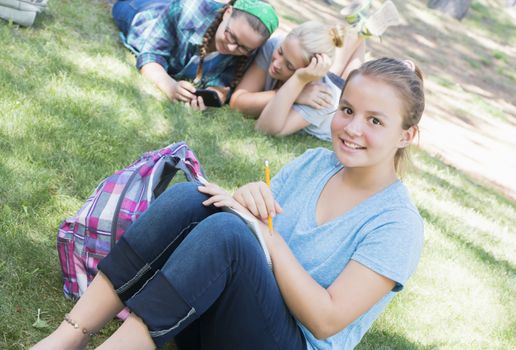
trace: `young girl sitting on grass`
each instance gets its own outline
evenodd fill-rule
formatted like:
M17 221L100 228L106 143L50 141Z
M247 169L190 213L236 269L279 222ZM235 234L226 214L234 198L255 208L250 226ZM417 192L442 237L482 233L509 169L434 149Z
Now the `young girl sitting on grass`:
M197 88L208 88L217 91L221 102L225 101L230 88L236 86L255 50L261 46L278 26L278 18L274 10L268 3L257 0L230 0L226 6L214 0L118 0L113 7L113 17L122 34L125 45L138 55L136 65L144 76L156 84L170 100L184 102L196 108L204 109L204 100L194 94Z
M344 29L339 26L331 26L312 21L303 24L293 29L285 38L279 37L270 38L260 50L254 62L246 73L232 96L230 103L231 107L253 117L257 117L256 129L272 135L288 135L301 130L324 140L331 140L330 126L344 81L342 76L329 72L336 54L339 58L355 64L361 60L364 42L350 35L358 44L348 43L344 46ZM334 72L347 75L349 66L338 63ZM342 53L344 49L354 51Z
M397 292L401 291L417 265L423 244L423 222L397 173L406 149L415 137L424 106L423 83L420 72L411 62L385 58L366 63L349 75L331 128L333 151L323 148L309 150L288 164L273 178L271 190L261 181L240 187L232 196L212 183L199 187L191 183L177 184L160 196L130 228L99 266L100 271L84 294L56 330L31 349L84 349L90 337L127 305L132 311L125 323L97 349L155 349L174 339L180 349L277 349L288 350L323 349L344 350L354 348ZM272 234L261 221L261 231L272 260L272 272L258 241L239 216L221 210L226 205L266 221L269 214L274 217Z

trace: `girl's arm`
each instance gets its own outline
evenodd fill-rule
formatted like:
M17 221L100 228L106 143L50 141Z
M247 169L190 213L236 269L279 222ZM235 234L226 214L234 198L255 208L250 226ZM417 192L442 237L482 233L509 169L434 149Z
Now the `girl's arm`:
M277 233L269 234L267 226L261 223L262 232L272 260L274 274L283 297L291 313L319 339L323 339L331 336L343 329L378 302L383 297L393 289L395 282L352 260L348 264L332 284L328 288L324 288L311 277L297 260L283 238ZM245 185L238 189L233 196L235 200L259 218L265 219L268 213L278 213L278 204L274 199L271 192L262 181Z
M288 79L266 106L260 115L255 126L256 130L269 134L276 135L289 135L311 124L291 108L307 84L320 79L326 75L331 65L331 61L329 57L325 55L316 54L306 68L297 69L293 76Z
M155 62L150 62L141 67L141 72L144 77L155 83L162 92L172 101L176 100L184 102L189 102L197 98L193 93L194 93L196 89L192 84L186 81L177 81L170 77L162 65Z
M255 61L245 74L242 80L237 87L230 100L230 107L248 115L255 117L259 116L263 109L271 99L275 96L276 92L274 91L263 91L267 74Z
M307 273L294 256L284 240L279 234L275 233L273 235L263 234L273 263L274 274L279 286L282 295L291 313L319 339L325 339L339 332L368 310L393 289L395 282L379 274L352 259L331 286L326 289L320 285Z
M257 120L255 127L256 130L268 134L282 136L291 134L311 124L305 120L292 107L301 92L307 83L301 80L295 74L291 78L289 78L265 107Z

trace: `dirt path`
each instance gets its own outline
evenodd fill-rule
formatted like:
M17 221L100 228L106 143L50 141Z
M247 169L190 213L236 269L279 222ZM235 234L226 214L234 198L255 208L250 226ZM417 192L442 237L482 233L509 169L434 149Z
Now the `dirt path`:
M404 19L405 25L390 28L381 42L372 39L367 46L371 57L391 56L412 58L420 65L425 73L427 93L427 106L421 125L421 135L420 144L425 150L480 180L495 186L508 197L516 200L516 95L516 47L514 40L516 29L516 8L508 9L503 7L504 1L481 1L462 23L426 8L423 1L394 1ZM287 31L298 23L311 19L334 23L341 21L339 11L342 5L337 4L329 5L322 0L303 1L289 0L270 0L282 17L281 30Z

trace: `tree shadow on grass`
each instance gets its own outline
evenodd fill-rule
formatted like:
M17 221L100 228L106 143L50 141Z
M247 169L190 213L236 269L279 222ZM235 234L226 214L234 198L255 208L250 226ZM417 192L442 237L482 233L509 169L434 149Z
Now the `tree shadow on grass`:
M14 161L20 164L30 164L31 168L52 172L61 179L60 188L69 188L60 194L75 194L82 191L86 187L91 187L105 176L162 142L165 133L158 130L154 127L162 109L156 99L137 88L134 83L128 79L121 81L98 75L92 79L91 74L83 72L75 65L67 61L58 53L48 53L47 60L51 61L54 68L50 69L46 66L11 71L1 70L2 81L6 81L9 87L6 98L12 101L24 96L23 105L13 107L13 114L23 121L13 134L1 133L0 148L6 151L3 161L17 153L20 158ZM64 83L57 87L54 80L57 74L64 76ZM63 89L57 93L49 93L49 89ZM152 137L155 130L162 136ZM31 76L45 77L42 79L31 79ZM30 156L27 152L28 148L35 154ZM97 92L92 96L90 90Z
M417 149L415 153L423 159L425 169L416 167L414 174L423 176L430 184L434 184L438 187L451 190L452 198L465 207L470 208L474 208L485 213L493 219L498 220L502 218L507 221L512 220L503 209L511 207L511 211L516 211L516 204L512 198L505 194L500 186L493 187L491 183L485 180L481 181L476 177L464 172L456 167L445 162L438 156L433 156L421 149ZM448 173L448 177L452 179L454 184L448 180L444 179L441 173L443 172ZM433 169L427 170L430 165Z
M462 207L476 210L482 212L482 215L492 220L501 220L505 223L510 222L512 218L508 217L502 206L509 207L514 207L514 204L508 198L493 190L478 184L467 178L461 180L465 182L462 187L456 185L436 174L425 171L419 170L417 174L423 177L426 183L432 188L449 191L449 199L454 201L458 205ZM492 198L498 205L494 206L487 201ZM460 174L460 171L451 167L449 168Z
M496 222L509 228L513 228L514 220L513 214L516 209L515 203L495 189L478 183L454 167L447 164L423 151L419 150L417 154L422 160L425 169L416 167L415 175L423 181L430 191L443 190L447 193L436 192L436 196L447 201L452 201L455 205L475 211L475 213L492 222ZM470 238L462 236L453 230L454 225L462 225L461 232L479 233L486 236L490 236L488 232L481 231L476 227L470 225L462 218L449 213L444 213L440 207L439 214L425 203L419 203L418 208L425 221L432 223L446 236L465 248L482 261L497 269L502 273L515 274L516 268L511 262L497 258L491 253L485 250L480 241L475 242ZM442 174L447 174L448 180Z
M382 46L375 43L371 44L376 54L399 57L413 57L422 68L426 75L443 76L450 76L455 83L473 85L485 91L495 91L496 96L509 102L514 100L511 90L512 83L508 78L497 73L496 69L499 64L492 57L492 49L483 45L480 41L476 41L460 31L452 32L442 28L437 28L422 21L410 23L410 27L397 27L387 34ZM407 42L417 43L420 36L425 37L435 42L436 48L422 50L420 45L406 45ZM477 66L473 67L467 62L482 62ZM509 56L509 60L515 62L515 57ZM509 65L501 65L510 69Z
M110 173L145 151L157 140L141 134L142 125L148 124L144 115L138 121L133 124L123 119L116 107L90 101L71 101L65 98L54 98L38 100L38 110L44 110L44 115L52 115L43 121L36 118L35 123L29 120L24 126L25 131L19 132L15 135L2 135L7 152L6 158L12 157L12 153L18 153L19 158L12 160L21 166L29 166L33 169L39 169L53 172L61 177L65 186L73 193L80 192L86 182L97 181L104 177L103 174ZM38 153L30 155L23 150L27 147Z
M457 222L459 219L451 215L446 216L441 213L438 216L433 214L430 208L427 208L420 205L418 209L422 217L428 222L434 225L447 237L471 253L479 261L498 271L501 275L509 275L516 276L516 267L510 262L503 259L496 258L493 254L485 250L482 246L475 242L454 231L454 230L450 228L450 222ZM463 223L463 230L466 232L475 232L475 228Z
M516 209L515 204L509 199L493 189L476 183L466 175L459 170L442 162L436 158L430 157L425 151L418 151L418 156L423 158L424 163L433 165L432 170L418 169L416 176L423 180L428 189L424 190L446 190L445 194L437 192L436 196L463 208L471 209L484 218L492 222L498 222L502 225L509 228L513 227L514 219L511 215ZM516 267L509 261L495 257L493 253L486 250L482 243L484 237L488 240L491 234L471 225L461 217L443 211L440 207L438 213L434 209L423 202L418 204L418 209L425 220L434 225L447 237L471 253L479 260L497 270L503 274L516 275ZM439 174L447 169L454 183ZM470 232L471 236L466 237L458 232ZM453 230L458 225L462 226L460 230Z

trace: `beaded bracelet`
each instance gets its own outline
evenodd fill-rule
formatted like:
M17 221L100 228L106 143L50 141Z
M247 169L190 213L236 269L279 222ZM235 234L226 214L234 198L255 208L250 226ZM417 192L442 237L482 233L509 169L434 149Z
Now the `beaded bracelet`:
M71 319L69 314L65 314L64 319L65 321L76 329L80 329L80 325ZM95 336L96 334L95 332L91 332L87 329L86 328L82 328L81 331L82 333L91 337Z

